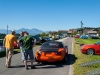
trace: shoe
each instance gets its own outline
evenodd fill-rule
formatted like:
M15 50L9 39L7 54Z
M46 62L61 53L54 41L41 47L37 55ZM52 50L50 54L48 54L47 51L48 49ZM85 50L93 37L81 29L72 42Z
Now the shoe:
M7 64L5 64L5 67L7 67Z
M36 67L32 66L31 65L31 69L34 69Z
M22 59L21 60L24 64L24 59Z
M8 66L7 68L14 68L12 66Z
M30 68L27 67L24 69L28 70Z
M36 63L39 65L42 63L38 62Z

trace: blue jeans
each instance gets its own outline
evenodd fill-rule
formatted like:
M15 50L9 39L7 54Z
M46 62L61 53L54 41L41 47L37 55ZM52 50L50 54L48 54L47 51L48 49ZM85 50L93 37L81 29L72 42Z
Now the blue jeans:
M24 56L24 51L22 47L20 47L21 52L22 56L21 60L22 59L23 62Z

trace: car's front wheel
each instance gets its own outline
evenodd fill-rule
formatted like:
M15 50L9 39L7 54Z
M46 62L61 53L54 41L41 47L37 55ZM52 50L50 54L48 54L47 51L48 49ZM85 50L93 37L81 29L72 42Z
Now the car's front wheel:
M92 49L88 49L86 53L89 55L94 55L94 50Z

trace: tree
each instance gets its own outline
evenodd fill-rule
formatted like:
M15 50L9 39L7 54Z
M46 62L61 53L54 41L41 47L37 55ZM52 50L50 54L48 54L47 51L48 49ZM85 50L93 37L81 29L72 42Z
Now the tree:
M50 31L49 34L52 35L53 35L53 32Z
M3 38L7 35L5 34L1 34L0 32L0 39L5 39Z
M98 33L100 37L100 29L98 29Z
M46 33L44 32L42 32L41 36L46 36Z
M83 31L79 31L79 34L83 34Z
M37 34L34 36L38 36L41 37L41 34Z
M62 35L62 33L61 32L57 32L57 35Z
M49 34L46 34L46 36L49 36Z
M71 35L75 35L79 32L75 31L71 33L73 34Z
M19 39L17 38L21 35L19 34L15 34L16 38Z

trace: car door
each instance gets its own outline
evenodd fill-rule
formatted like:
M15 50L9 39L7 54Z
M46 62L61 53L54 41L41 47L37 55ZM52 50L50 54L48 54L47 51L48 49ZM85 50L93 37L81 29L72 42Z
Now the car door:
M96 53L99 53L100 55L100 44L97 44L96 49Z

